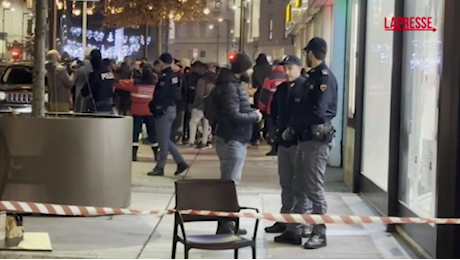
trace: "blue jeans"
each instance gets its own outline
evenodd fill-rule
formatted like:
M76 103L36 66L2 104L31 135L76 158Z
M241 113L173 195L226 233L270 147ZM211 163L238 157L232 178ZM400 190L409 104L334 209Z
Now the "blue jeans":
M156 118L155 119L156 138L159 145L159 159L157 163L156 168L161 168L163 169L167 161L167 158L169 151L177 164L181 163L185 163L183 158L173 142L170 140L170 136L172 125L176 117L176 106L171 106L166 109L166 113L160 117Z
M243 143L237 141L231 140L227 142L221 137L216 137L215 148L220 162L221 180L233 180L236 186L240 183L243 167L247 152L247 144Z

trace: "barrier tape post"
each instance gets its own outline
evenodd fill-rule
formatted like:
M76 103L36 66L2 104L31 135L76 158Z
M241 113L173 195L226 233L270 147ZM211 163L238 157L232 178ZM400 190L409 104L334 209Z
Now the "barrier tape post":
M423 218L401 217L360 216L321 215L307 214L281 214L263 213L241 212L225 212L198 210L189 209L191 210L183 210L179 211L180 214L189 215L248 218L267 220L288 223L325 224L420 224L460 224L460 219L448 218L450 219L440 218ZM12 201L0 201L0 211L20 213L26 213L63 216L79 216L90 217L116 215L153 215L160 216L173 214L177 211L173 209L165 210L158 210L142 211L133 209L129 209L102 207L65 205Z

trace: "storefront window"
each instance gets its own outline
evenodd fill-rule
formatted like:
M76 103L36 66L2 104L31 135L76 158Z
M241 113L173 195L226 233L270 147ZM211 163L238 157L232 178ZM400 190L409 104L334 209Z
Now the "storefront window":
M392 17L395 6L395 0L369 0L367 7L366 51L365 56L365 75L363 121L363 129L362 168L362 174L383 190L387 192L388 180L389 140L390 109L391 93L392 59L393 31L384 31L384 23L385 17Z
M432 25L437 31L410 31L404 32L404 50L402 96L401 147L400 170L400 199L408 208L421 217L434 217L435 202L437 146L438 112L438 98L441 70L442 44L441 44L444 1L422 0L405 0L405 17L431 17Z

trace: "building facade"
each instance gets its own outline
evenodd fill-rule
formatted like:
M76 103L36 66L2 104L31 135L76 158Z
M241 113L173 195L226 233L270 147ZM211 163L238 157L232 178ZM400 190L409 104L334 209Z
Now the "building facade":
M199 22L191 24L181 23L171 23L169 32L168 49L175 57L186 58L193 60L199 60L205 62L212 62L220 65L224 65L228 64L228 60L232 53L241 51L245 52L254 58L257 56L257 49L259 38L259 28L260 8L261 0L211 0L207 2L211 12Z
M289 35L286 26L286 14L285 10L290 0L281 0L277 1L269 0L267 1L262 1L260 8L260 13L264 15L260 15L260 27L258 49L258 53L265 53L270 60L281 59L286 55L294 54L293 39L295 38L291 35Z
M18 0L3 0L0 7L2 10L1 28L0 41L0 51L2 56L2 60L10 60L12 57L12 44L17 43L25 45L27 40L27 36L31 34L33 29L33 2L29 0L28 1ZM24 54L22 58L26 58Z

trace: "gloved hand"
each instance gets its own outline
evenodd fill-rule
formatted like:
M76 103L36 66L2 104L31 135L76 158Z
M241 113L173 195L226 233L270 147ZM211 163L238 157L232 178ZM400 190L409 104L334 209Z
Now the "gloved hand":
M288 129L284 130L281 136L284 141L291 141L295 139L295 135L294 131L290 128L286 128Z

